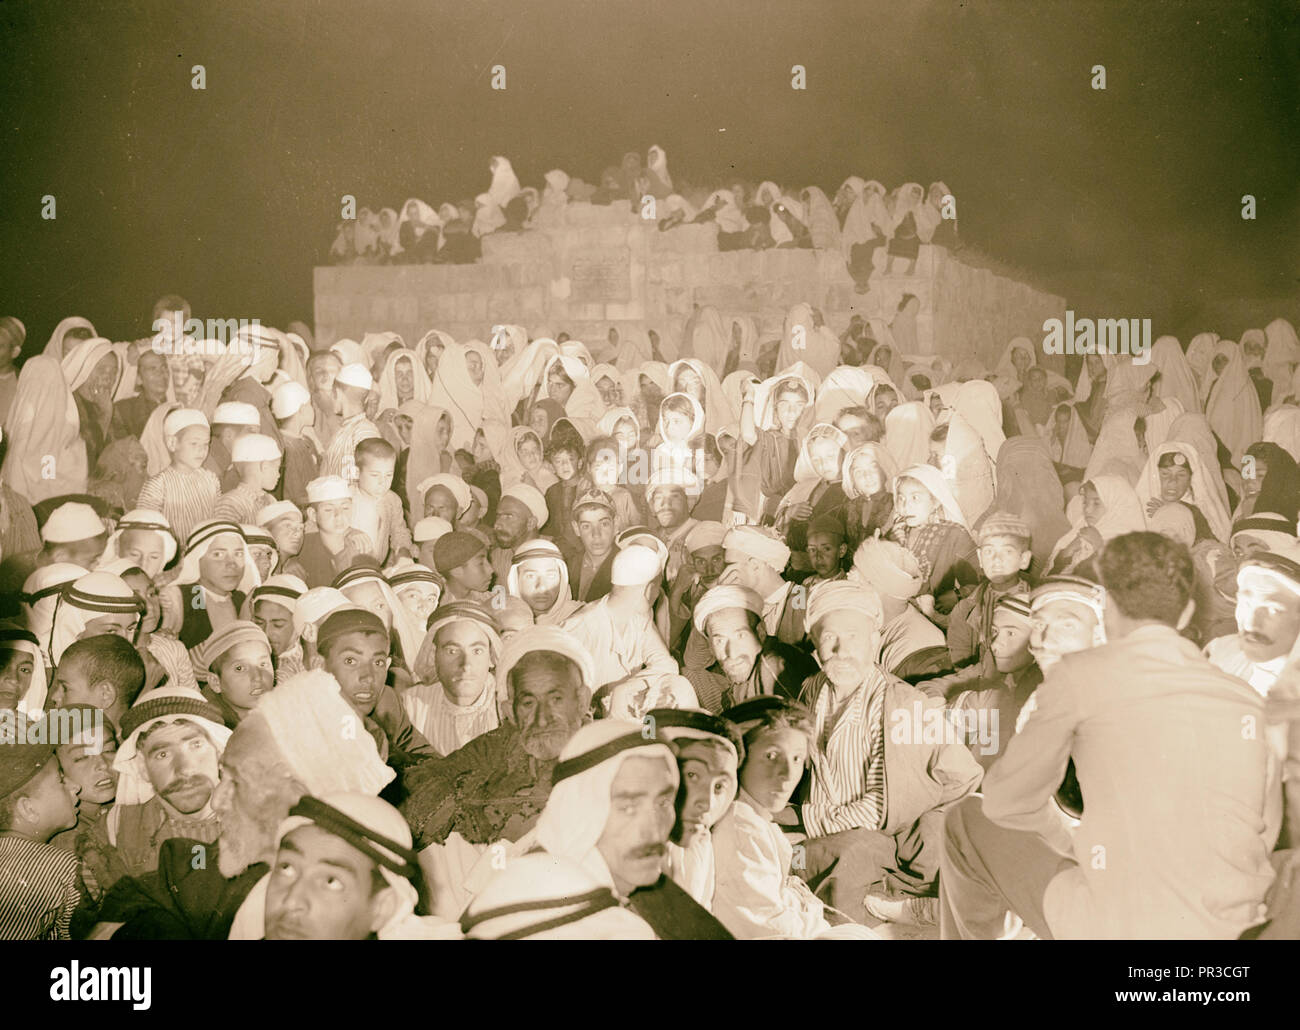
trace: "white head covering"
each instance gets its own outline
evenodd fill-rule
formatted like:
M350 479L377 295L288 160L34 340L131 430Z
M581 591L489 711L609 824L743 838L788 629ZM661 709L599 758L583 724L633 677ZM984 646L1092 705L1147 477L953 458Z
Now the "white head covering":
M942 509L944 520L956 523L969 531L969 526L948 482L939 469L927 464L918 464L903 468L898 474L891 489L897 496L898 484L904 477L922 483Z
M123 360L114 350L112 342L99 336L79 343L65 354L62 363L63 373L69 389L74 392L88 381L100 360L109 355L114 357L116 371L110 395L114 396L123 374Z
M55 610L63 587L86 575L90 571L72 563L60 562L36 568L23 584L23 600L27 627L37 639L45 668L51 668L53 663L49 659L49 645Z
M1197 448L1190 443L1170 440L1152 451L1141 476L1136 485L1136 495L1144 513L1149 500L1160 497L1159 459L1164 455L1174 453L1182 455L1191 473L1191 484L1188 494L1179 499L1197 507L1205 518L1215 538L1224 543L1229 541L1231 526L1230 517L1207 473Z
M88 474L86 448L80 434L80 419L76 402L58 363L53 357L38 355L26 360L19 375L15 395L4 424L4 435L8 443L1 474L9 487L32 504L60 495L85 492Z
M897 465L904 466L923 464L928 460L930 451L930 435L935 425L934 417L928 406L920 402L905 402L894 407L887 415L885 421L885 445Z
M136 619L131 638L133 640L145 607L140 597L117 575L108 572L98 571L87 574L64 586L55 603L49 647L49 654L53 664L57 665L66 649L82 635L91 620L113 614L130 614Z
M145 803L155 796L156 791L148 775L145 757L138 749L140 736L155 726L187 721L199 723L214 745L219 759L233 731L223 723L220 710L195 689L165 684L139 697L123 720L130 730L121 741L112 767L119 775L115 801L119 805L136 805Z
M197 524L186 542L186 550L175 580L177 585L198 583L200 578L199 563L217 538L229 534L237 535L244 554L244 573L236 589L240 592L246 594L261 583L260 574L246 546L243 530L239 524L223 519L211 519Z

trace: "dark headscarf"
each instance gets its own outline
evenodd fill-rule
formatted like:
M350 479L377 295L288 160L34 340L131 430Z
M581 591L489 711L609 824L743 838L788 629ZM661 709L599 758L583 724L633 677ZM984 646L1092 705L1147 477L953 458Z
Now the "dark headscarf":
M1271 512L1283 515L1290 522L1295 523L1300 506L1300 467L1292 456L1280 446L1271 442L1257 442L1248 447L1246 453L1263 461L1268 466L1262 486L1253 506L1252 513Z

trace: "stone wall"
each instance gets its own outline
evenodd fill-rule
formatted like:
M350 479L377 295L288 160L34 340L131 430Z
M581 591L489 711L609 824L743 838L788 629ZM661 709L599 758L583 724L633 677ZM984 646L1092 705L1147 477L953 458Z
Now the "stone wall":
M483 258L474 265L331 266L314 269L315 331L319 346L379 330L397 331L411 345L430 328L441 328L459 339L488 339L492 324L519 323L534 331L541 326L588 341L603 340L612 325L624 336L655 327L675 337L695 305L715 305L724 315L747 314L757 319L761 340L779 337L786 309L804 300L818 307L838 333L855 313L891 321L904 294L918 297L917 352L959 358L975 354L991 366L1007 341L1020 334L1041 340L1043 320L1064 315L1066 300L968 263L941 247L922 246L915 268L897 258L873 278L868 292L858 293L839 252L792 249L719 252L715 225L684 225L661 233L654 222L634 218L626 202L608 207L571 203L558 226L521 233L496 233L483 239Z

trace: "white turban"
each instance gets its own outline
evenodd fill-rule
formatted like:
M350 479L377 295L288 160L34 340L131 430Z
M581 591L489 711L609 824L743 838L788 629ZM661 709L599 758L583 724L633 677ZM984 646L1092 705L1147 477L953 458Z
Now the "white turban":
M532 485L522 482L518 482L506 488L501 494L502 498L511 497L523 503L533 516L539 528L545 524L548 518L548 510L543 493Z
M732 562L732 553L742 554L746 557L756 558L775 569L778 573L783 571L790 559L791 550L774 530L751 526L739 526L728 531L723 542L728 562Z
M881 595L897 599L909 599L917 595L924 583L919 564L910 550L892 541L876 538L872 538L863 542L854 555L850 577L855 578L878 591Z
M700 633L705 633L705 626L707 618L718 611L730 609L742 609L762 617L764 606L763 600L754 590L734 584L723 584L712 587L703 594L696 603L693 613L693 624Z
M854 581L845 579L820 583L813 587L808 596L805 617L805 628L810 635L818 622L830 612L846 609L871 619L874 629L879 630L883 619L882 609L878 596L873 588Z

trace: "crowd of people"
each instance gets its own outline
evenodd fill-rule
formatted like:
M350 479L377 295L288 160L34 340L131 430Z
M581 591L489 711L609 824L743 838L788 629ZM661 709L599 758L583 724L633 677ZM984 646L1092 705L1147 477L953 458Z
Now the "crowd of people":
M496 325L487 343L430 330L412 345L389 331L319 346L306 326L244 328L223 346L184 347L190 305L173 295L154 305L155 336L111 343L84 318L66 318L39 352L16 317L0 318L0 937L24 939L436 939L1293 937L1300 933L1296 719L1300 719L1300 342L1283 318L1230 339L1160 337L1147 360L1089 354L1071 381L1028 338L1011 339L994 367L915 354L909 298L892 324L856 319L839 333L806 303L789 310L780 338L764 341L752 319L701 307L682 325L585 344L543 326ZM656 151L627 189L672 186ZM864 183L847 209L889 207Z
M893 259L914 266L923 242L957 248L957 202L943 182L934 182L927 190L917 183L905 183L889 192L877 181L850 175L831 198L817 185L790 191L769 180L756 184L739 179L715 190L684 185L676 192L663 148L650 146L644 164L639 154L629 151L619 165L606 168L597 187L556 168L545 174L543 188L521 186L509 160L501 155L491 158L489 189L473 198L433 206L417 198L408 199L400 210L363 208L338 223L328 259L333 264L433 263L470 264L480 257L482 236L563 225L569 203L609 205L626 200L630 217L652 220L662 232L684 224L717 223L719 249L813 248L841 252L854 279L863 282Z

